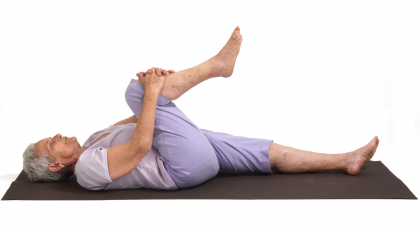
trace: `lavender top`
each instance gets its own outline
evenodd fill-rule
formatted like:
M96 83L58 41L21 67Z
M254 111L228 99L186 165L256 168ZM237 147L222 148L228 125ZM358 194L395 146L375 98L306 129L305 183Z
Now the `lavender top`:
M156 148L152 147L136 168L129 173L113 181L109 175L107 157L107 152L108 148L121 144L129 142L135 130L136 124L130 123L123 125L111 125L107 128L96 132L89 137L82 147L87 147L99 137L105 134L109 133L109 135L88 148L81 155L76 164L74 174L77 178L77 182L83 187L90 190L107 190L122 189L145 188L164 190L174 190L178 188L173 181L165 169L159 153Z

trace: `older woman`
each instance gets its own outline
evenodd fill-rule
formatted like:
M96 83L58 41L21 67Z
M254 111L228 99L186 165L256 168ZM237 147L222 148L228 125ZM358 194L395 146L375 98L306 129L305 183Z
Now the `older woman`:
M141 72L137 74L138 80L132 79L127 88L125 95L127 103L133 112L133 116L92 134L81 147L75 136L70 138L59 134L41 140L28 146L23 155L23 167L31 180L48 182L64 180L74 174L79 184L89 190L147 188L171 190L196 186L214 177L220 169L239 171L247 171L296 173L311 172L323 170L342 170L351 175L357 175L364 164L372 158L380 142L376 136L365 146L354 151L340 154L327 154L305 151L277 144L271 140L236 136L223 133L200 129L172 102L194 86L213 77L228 77L232 75L237 56L241 47L242 37L239 27L236 27L227 43L218 54L198 66L178 72L152 68L145 73Z

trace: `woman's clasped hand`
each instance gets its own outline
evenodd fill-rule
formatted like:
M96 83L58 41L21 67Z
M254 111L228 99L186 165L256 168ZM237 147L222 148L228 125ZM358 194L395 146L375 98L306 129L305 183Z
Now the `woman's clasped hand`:
M167 71L163 69L159 68L155 68L153 67L152 69L148 69L144 74L144 72L140 72L136 74L146 93L150 92L151 93L156 93L158 94L162 88L166 78L169 74L174 73L176 72L172 70Z
M165 69L160 68L156 68L156 73L159 77L162 74L166 76L170 74L172 74L176 72L177 71L171 70L166 71ZM137 75L138 76L145 76L145 72L139 72ZM150 73L148 74L152 73L150 68L147 72L146 70L146 73Z

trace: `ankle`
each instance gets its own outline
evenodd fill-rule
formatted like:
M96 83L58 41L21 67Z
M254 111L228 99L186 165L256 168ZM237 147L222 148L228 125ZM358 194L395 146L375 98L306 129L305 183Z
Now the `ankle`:
M221 60L218 56L219 55L216 55L214 56L208 60L209 64L211 70L210 70L212 78L213 77L218 77L222 76L222 71L223 73L224 66Z
M341 166L340 165L341 171L343 171L347 172L348 169L349 159L350 154L352 154L352 152L349 152L341 154L342 155Z

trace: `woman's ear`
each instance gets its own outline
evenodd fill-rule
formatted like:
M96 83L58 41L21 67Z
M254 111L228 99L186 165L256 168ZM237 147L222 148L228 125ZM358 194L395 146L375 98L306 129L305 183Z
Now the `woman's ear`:
M50 165L49 166L49 170L52 172L57 172L61 170L61 169L65 167L65 166L60 163L56 162L54 162Z

